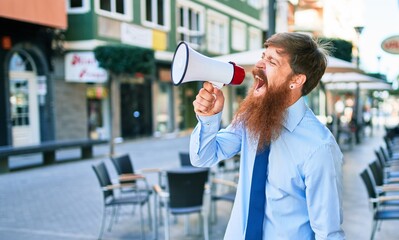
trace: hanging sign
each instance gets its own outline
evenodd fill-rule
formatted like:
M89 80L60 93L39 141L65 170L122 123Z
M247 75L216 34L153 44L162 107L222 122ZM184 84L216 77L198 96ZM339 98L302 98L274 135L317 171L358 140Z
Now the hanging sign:
M381 44L381 48L386 52L393 54L399 54L399 35L394 35L396 36L392 36L383 40Z
M107 81L108 77L107 71L104 69L99 67L97 61L93 52L70 52L65 55L65 77L66 81L73 82L84 82L99 83L103 83Z

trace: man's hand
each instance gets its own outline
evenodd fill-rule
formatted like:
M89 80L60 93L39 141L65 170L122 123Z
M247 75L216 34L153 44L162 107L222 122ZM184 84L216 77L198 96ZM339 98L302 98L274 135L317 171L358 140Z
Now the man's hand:
M218 113L222 111L223 109L224 101L224 97L223 92L219 89L215 87L209 82L205 82L197 95L195 100L193 103L195 113L200 116L210 116Z

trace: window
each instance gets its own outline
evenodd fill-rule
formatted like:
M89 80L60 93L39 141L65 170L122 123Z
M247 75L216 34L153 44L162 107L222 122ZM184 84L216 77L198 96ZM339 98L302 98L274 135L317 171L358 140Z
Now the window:
M224 54L228 53L229 48L228 33L229 35L228 26L228 18L224 15L208 9L207 18L208 16L207 25L207 47L208 51L217 54Z
M259 29L253 27L249 27L249 48L250 50L255 49L259 49L264 47L263 44L262 31Z
M144 26L155 28L162 30L169 30L170 26L170 0L142 0L142 15L143 17L142 22Z
M235 20L233 20L232 23L232 48L236 50L240 50L241 51L246 50L246 35L247 37L246 25L242 22Z
M95 5L96 13L100 15L120 20L131 21L133 17L132 14L133 11L132 0L96 0Z
M81 0L69 0L70 6L72 8L78 8L83 7L83 1Z
M178 33L177 39L181 41L185 41L191 43L190 46L194 48L199 48L203 42L204 38L204 8L198 5L191 2L185 1L180 1L177 8L177 35Z
M10 92L11 114L11 118L12 126L30 126L29 119L29 84L28 80L22 79L17 79L10 82ZM31 96L34 97L36 96Z
M69 0L65 2L67 3L67 9L68 13L73 14L85 13L89 11L90 9L90 4L89 0Z
M262 5L263 3L264 5L264 1L260 0L248 0L248 3L249 5L254 7L255 8L260 9Z

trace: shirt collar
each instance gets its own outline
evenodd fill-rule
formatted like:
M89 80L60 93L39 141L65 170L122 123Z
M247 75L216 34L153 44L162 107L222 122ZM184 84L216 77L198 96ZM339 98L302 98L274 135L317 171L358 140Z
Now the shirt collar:
M292 105L287 109L287 115L285 120L283 124L285 128L291 132L292 132L302 119L306 111L306 105L305 101L303 97L301 97Z

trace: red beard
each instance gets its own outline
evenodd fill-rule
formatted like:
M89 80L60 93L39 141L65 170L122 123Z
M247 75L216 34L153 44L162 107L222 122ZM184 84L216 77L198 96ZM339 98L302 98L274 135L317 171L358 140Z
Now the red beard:
M252 71L253 75L261 77L265 82L267 88L266 93L262 96L254 96L255 86L256 88L258 79L254 77L256 82L249 91L248 95L241 104L236 113L233 121L233 125L241 124L246 127L252 140L259 138L258 150L262 150L265 146L269 144L280 135L286 115L286 111L290 94L290 90L288 86L288 80L283 84L282 84L277 87L270 87L266 77L262 70L255 68Z

